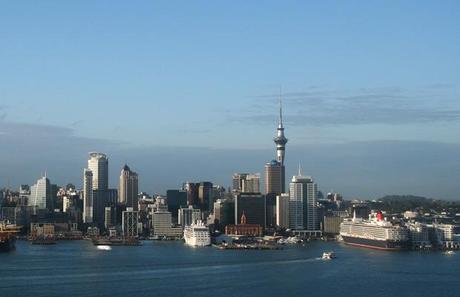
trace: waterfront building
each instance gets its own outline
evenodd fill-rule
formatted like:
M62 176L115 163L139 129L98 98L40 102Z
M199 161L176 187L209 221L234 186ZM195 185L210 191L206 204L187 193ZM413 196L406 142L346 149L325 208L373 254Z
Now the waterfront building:
M406 226L408 227L409 231L409 236L412 247L412 248L417 249L423 249L430 248L432 247L429 234L429 229L427 225L419 222L414 222L416 223L407 223Z
M238 192L243 192L256 193L260 192L260 174L258 173L251 174L247 173L235 173L232 178L233 184L233 191Z
M448 249L455 248L460 248L460 241L457 240L456 234L455 230L456 226L451 224L444 224L434 223L433 222L432 227L434 233L433 236L435 240L436 245L442 248Z
M118 202L134 209L134 210L138 210L138 174L132 170L125 164L122 169L120 174L119 185L118 198Z
M37 181L30 189L30 195L28 205L33 207L37 209L44 209L53 210L54 205L53 204L50 181L45 175L39 179Z
M288 193L282 193L281 195L277 195L276 198L276 225L279 227L287 229L289 228L289 206L290 198Z
M88 224L93 223L93 216L94 218L93 207L94 203L93 196L93 184L92 186L93 179L93 175L92 171L88 169L84 169L83 182L83 222Z
M239 225L238 218L242 217L244 211L248 224L256 224L261 226L265 229L266 217L266 210L265 195L258 193L239 193L235 195L235 225Z
M122 212L122 228L123 236L126 237L137 237L138 235L139 212L130 207L128 208Z
M199 209L193 208L193 206L189 206L189 207L180 208L178 211L178 224L182 226L182 228L186 228L185 227L197 222L199 220L201 220L201 210Z
M332 215L327 215L323 217L323 234L332 236L333 235L338 235L340 232L340 224L344 221L344 217Z
M160 237L181 237L183 233L182 227L172 227L172 217L171 212L164 208L159 208L154 211L152 215L152 222L153 236Z
M317 207L316 203L317 197L317 185L310 176L302 176L299 168L299 173L297 176L293 176L290 186L290 206L289 217L290 221L289 226L292 229L318 230L319 229L317 217Z
M231 225L227 225L225 228L225 234L228 235L254 236L262 236L263 234L263 227L259 224L254 224L248 223L248 219L245 213L246 212L242 212L240 219L239 224Z

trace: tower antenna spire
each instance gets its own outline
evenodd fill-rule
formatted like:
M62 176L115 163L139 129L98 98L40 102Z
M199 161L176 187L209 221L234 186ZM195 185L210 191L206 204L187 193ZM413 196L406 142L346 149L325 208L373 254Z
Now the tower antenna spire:
M301 176L301 163L299 160L298 169L298 176Z
M283 127L282 114L282 87L280 84L279 97L279 123L280 127Z

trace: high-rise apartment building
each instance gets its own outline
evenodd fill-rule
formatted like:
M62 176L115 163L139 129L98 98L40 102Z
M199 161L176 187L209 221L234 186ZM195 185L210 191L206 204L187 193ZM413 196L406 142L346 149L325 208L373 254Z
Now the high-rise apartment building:
M125 164L122 169L120 175L118 196L119 200L118 202L134 209L134 210L138 210L138 173L131 171L129 167Z

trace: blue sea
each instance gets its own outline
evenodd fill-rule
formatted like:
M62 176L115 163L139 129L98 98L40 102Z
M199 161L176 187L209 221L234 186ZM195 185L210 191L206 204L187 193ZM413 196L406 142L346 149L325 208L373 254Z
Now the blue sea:
M203 248L189 248L181 242L144 241L141 247L114 247L109 251L99 250L88 241L62 241L53 246L36 246L24 241L17 241L15 252L0 254L0 297L19 296L47 297L54 296L209 296L335 296L376 296L460 296L460 252L454 255L447 255L441 252L389 252L350 247L334 242L312 242L305 245L285 246L283 250L263 251L239 250L219 250L211 247ZM319 259L323 252L332 250L336 253L337 259L327 261Z

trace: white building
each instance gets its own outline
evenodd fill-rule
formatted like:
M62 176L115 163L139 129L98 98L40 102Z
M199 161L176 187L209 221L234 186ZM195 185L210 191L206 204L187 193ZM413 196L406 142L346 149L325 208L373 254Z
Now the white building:
M299 175L293 177L290 186L289 218L289 228L296 230L318 230L317 209L317 186L312 177L306 176L302 176L299 171Z
M38 209L48 209L52 210L53 206L51 194L51 188L49 179L45 176L37 180L36 184L32 185L30 189L30 194L28 202L28 205L35 207Z
M106 155L101 153L92 152L88 161L88 168L93 174L93 181L92 179L93 190L103 190L103 191L108 189L108 159Z

